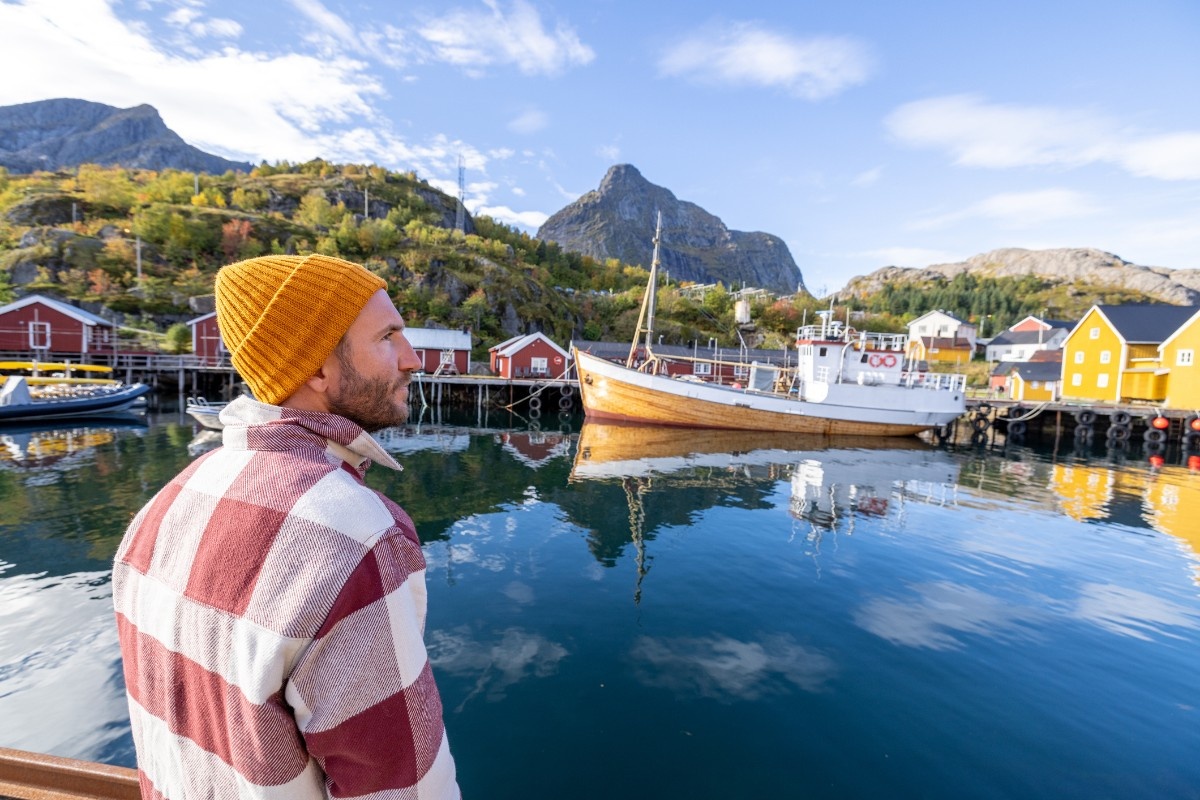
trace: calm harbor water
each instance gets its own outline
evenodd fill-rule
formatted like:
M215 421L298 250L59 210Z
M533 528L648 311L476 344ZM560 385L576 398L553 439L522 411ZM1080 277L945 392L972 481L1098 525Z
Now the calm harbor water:
M1200 466L1172 453L1153 465L1139 450L933 447L919 440L889 442L622 428L553 418L544 431L518 427L506 416L501 424L415 425L380 436L406 467L400 475L373 468L368 480L404 505L418 525L429 566L430 613L427 637L465 796L480 798L822 797L1023 798L1198 798L1200 782ZM127 765L133 762L111 606L109 566L125 524L138 507L187 462L216 443L174 412L153 417L44 431L0 432L0 745Z

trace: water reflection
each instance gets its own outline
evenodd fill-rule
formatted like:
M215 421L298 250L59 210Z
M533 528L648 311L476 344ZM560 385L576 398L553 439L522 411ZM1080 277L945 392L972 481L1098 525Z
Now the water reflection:
M569 655L566 647L538 633L512 626L489 638L465 625L449 630L432 631L427 639L430 661L437 673L473 678L473 687L454 710L460 711L475 698L482 697L490 703L505 699L507 689L527 678L546 678L558 670L560 662Z
M698 431L689 429L587 421L581 430L570 480L616 483L623 493L637 576L633 600L640 603L644 579L653 560L646 549L656 527L679 519L671 511L681 509L689 519L711 506L730 503L731 497L740 497L753 506L769 506L766 496L779 481L789 485L788 511L804 528L797 533L816 550L828 532L854 533L858 518L873 518L872 524L901 524L905 502L954 503L957 462L946 452L915 438L887 439L714 430ZM606 526L595 520L578 520L593 530L594 550L603 563L611 563L611 546L598 540Z
M66 471L84 466L88 460L88 452L93 448L110 444L122 435L140 433L146 429L147 423L143 417L131 413L82 419L17 425L7 424L0 426L0 468L27 471L47 469Z
M836 663L824 652L798 644L791 635L773 634L754 641L719 635L697 638L639 638L632 647L631 654L638 680L647 686L666 689L683 698L699 696L725 702L758 700L773 695L785 695L792 686L807 692L821 692L837 673Z
M1015 447L998 450L937 448L915 439L884 441L585 424L578 433L440 424L384 430L377 437L406 469L372 469L366 480L402 505L416 522L428 563L429 643L466 794L504 797L540 794L525 783L535 772L555 796L742 796L745 763L755 763L756 793L790 796L965 796L985 785L998 797L1044 795L1047 774L1063 796L1185 796L1200 780L1193 756L1200 743L1193 698L1200 693L1200 594L1197 589L1200 475L1180 465ZM92 444L41 465L8 460L0 471L0 718L7 720L0 744L132 764L107 579L110 559L125 523L148 497L213 442L171 416L140 430L88 431L58 438Z

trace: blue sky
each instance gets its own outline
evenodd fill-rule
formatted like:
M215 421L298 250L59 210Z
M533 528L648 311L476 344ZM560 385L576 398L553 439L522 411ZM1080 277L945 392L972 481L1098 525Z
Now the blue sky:
M921 266L956 261L1000 247L1095 247L1147 266L1200 269L1200 4L1194 0L990 2L788 2L461 0L403 3L347 0L1 0L0 106L55 97L76 97L123 107L149 102L184 139L211 152L255 162L318 157L408 169L456 195L458 158L465 160L468 208L533 232L547 216L597 186L611 164L632 163L651 181L721 217L730 228L771 232L786 241L810 289L821 295L884 265Z

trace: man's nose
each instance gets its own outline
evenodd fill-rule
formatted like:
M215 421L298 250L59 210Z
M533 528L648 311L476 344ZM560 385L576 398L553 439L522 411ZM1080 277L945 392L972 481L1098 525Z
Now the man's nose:
M423 364L406 338L402 335L403 346L400 349L398 366L401 371L416 371L422 369Z

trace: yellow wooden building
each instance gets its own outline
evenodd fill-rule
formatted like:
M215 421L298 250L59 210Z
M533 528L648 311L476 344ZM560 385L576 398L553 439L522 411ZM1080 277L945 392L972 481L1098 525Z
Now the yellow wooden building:
M1163 404L1166 408L1188 410L1200 410L1200 366L1197 362L1197 355L1200 351L1200 310L1196 312L1159 346L1160 362L1165 370L1169 371L1166 391Z
M925 361L930 363L965 364L971 360L973 353L973 344L965 339L933 337L918 337L909 339L906 355L912 361Z
M1064 342L1061 399L1110 403L1134 401L1164 402L1167 394L1169 369L1161 359L1160 346L1197 312L1198 308L1160 304L1130 304L1126 305L1094 305L1080 320Z
M1025 362L1013 364L1009 373L1007 391L1010 399L1026 402L1050 402L1058 399L1061 375L1061 363L1052 361L1045 362Z

